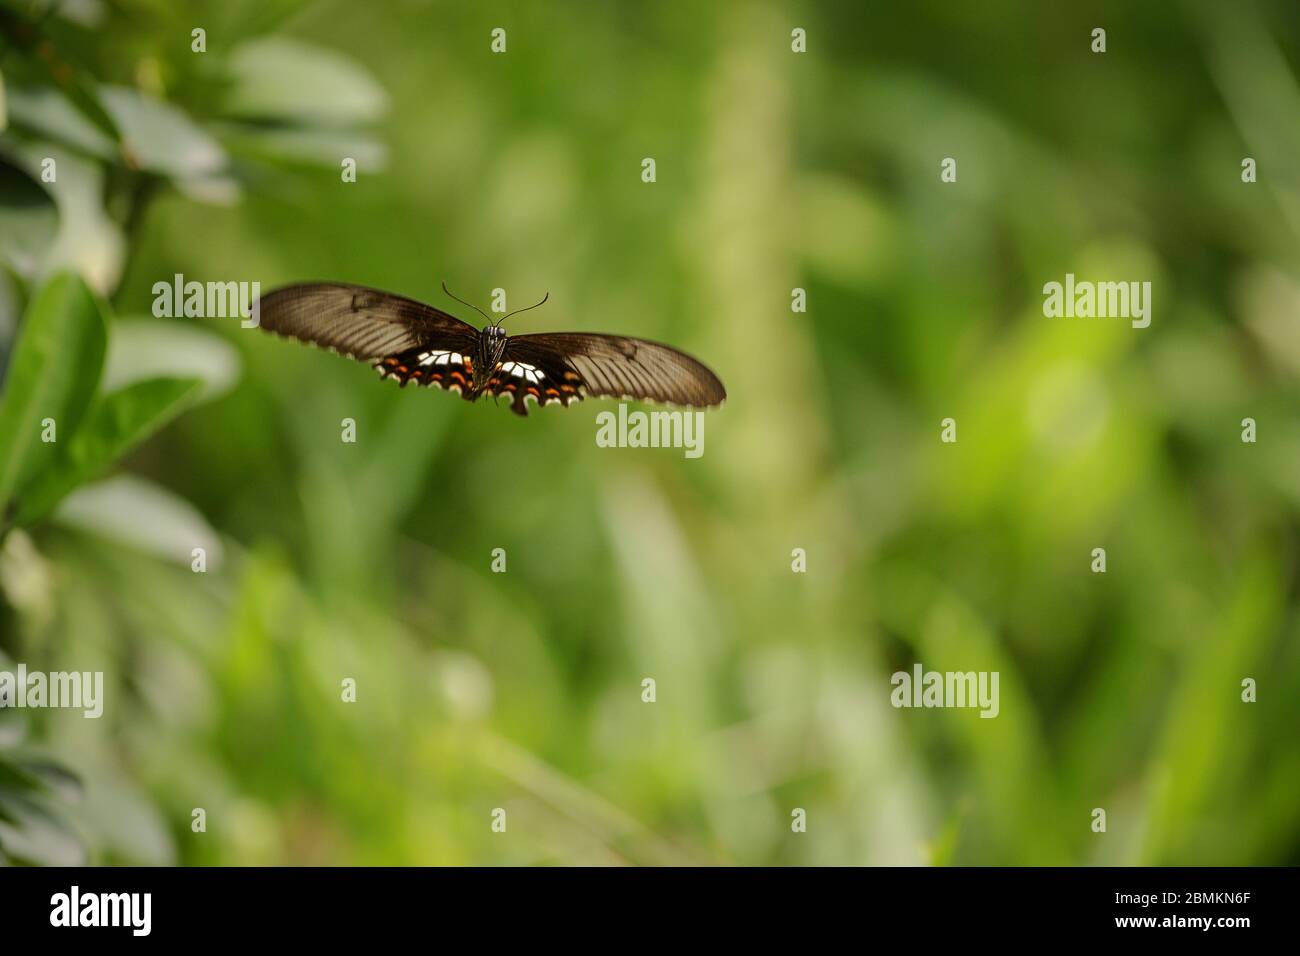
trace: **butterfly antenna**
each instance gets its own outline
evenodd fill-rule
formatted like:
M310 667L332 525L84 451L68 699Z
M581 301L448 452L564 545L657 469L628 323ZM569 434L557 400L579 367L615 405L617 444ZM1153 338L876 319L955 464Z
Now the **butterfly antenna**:
M450 297L464 305L473 309L486 319L490 325L499 323L477 306L462 299L450 291L444 281L442 284L443 291Z
M549 297L549 292L544 295L544 298L532 306L510 312L500 320L503 321L511 316L537 308L546 303Z

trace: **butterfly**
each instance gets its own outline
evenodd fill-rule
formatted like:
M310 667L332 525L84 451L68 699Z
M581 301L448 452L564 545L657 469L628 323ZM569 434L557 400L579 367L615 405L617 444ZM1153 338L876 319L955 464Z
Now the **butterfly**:
M638 399L691 407L719 406L727 396L721 380L697 359L667 345L625 336L572 332L509 336L497 321L478 310L490 323L481 330L435 307L393 293L342 283L306 283L279 288L258 299L259 327L373 365L383 378L395 378L403 388L410 382L455 391L471 403L483 395L509 398L511 411L526 417L528 401L567 406L588 396ZM447 289L443 292L470 307Z

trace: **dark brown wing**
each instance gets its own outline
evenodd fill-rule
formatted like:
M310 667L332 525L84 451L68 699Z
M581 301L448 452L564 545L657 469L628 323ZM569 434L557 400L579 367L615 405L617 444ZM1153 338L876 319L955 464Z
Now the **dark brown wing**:
M508 338L503 362L526 362L544 375L542 381L534 384L549 386L562 391L560 396L550 396L543 387L537 399L545 405L548 397L568 404L571 400L563 390L564 385L575 387L578 399L585 395L645 400L690 407L718 406L726 397L725 388L717 376L698 360L670 346L645 340L612 335L585 333L542 333Z
M384 377L396 377L403 386L413 378L420 384L459 389L472 374L470 365L479 334L474 327L429 305L391 293L348 284L313 283L288 286L270 292L259 300L259 324L263 329L373 364Z

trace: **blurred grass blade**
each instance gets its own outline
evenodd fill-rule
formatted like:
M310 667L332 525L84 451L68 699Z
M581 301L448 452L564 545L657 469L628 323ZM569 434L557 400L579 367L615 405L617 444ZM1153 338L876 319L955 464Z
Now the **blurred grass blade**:
M27 493L20 495L15 522L20 525L28 525L45 516L65 496L78 486L97 477L117 459L180 413L198 394L204 385L200 380L191 378L156 378L136 383L112 393L102 400L71 440L67 454L59 456L53 468Z
M1142 862L1148 865L1242 865L1252 862L1241 839L1233 833L1221 833L1205 822L1212 820L1233 775L1223 770L1244 765L1259 741L1254 735L1260 719L1241 701L1241 677L1267 673L1269 640L1286 626L1283 609L1284 587L1274 561L1262 550L1237 559L1238 573L1216 616L1194 640L1195 654L1189 656L1173 686L1161 739L1153 756L1149 824L1145 836Z
M0 515L4 514L14 491L45 462L53 459L59 436L65 441L71 438L86 411L99 380L106 347L105 322L97 302L80 277L60 273L42 288L30 307L4 379L4 390L0 402ZM56 443L41 442L42 420L51 419L56 423Z

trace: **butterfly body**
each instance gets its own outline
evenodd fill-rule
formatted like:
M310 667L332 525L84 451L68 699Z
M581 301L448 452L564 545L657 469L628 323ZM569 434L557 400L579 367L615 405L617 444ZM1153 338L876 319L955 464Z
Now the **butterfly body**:
M719 405L726 392L716 375L696 359L669 346L641 339L590 333L550 333L510 336L495 322L480 330L434 307L394 294L347 284L313 283L280 288L259 299L259 324L264 329L372 364L382 377L455 391L471 403L482 395L509 398L512 411L527 416L527 402L568 405L587 397L622 397L694 407Z
M490 325L481 330L479 345L479 363L475 365L474 388L475 395L482 392L490 379L492 371L502 365L508 337L502 328L496 325Z

